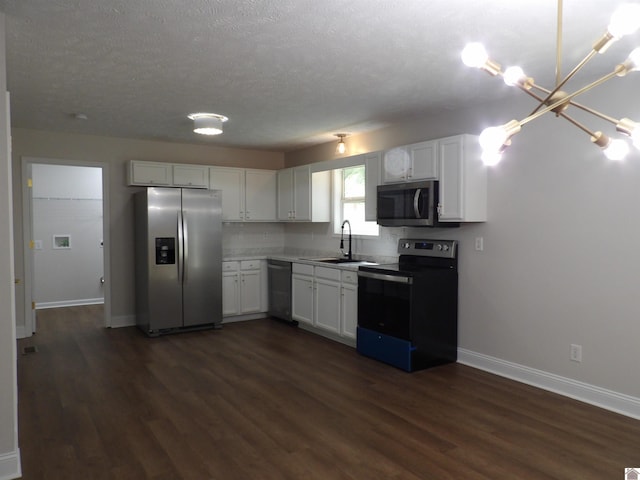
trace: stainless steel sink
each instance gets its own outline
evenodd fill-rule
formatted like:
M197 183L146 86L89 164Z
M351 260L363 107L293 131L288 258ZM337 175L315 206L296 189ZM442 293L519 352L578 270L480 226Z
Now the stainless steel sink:
M347 263L369 263L362 260L350 260L346 258L332 257L326 257L322 258L309 258L304 260L306 260L324 263L338 264Z

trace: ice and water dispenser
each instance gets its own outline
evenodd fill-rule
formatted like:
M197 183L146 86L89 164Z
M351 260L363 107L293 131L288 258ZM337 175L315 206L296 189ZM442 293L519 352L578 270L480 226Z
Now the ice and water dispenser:
M171 237L157 237L155 240L156 265L171 265L176 263L175 248L175 238Z

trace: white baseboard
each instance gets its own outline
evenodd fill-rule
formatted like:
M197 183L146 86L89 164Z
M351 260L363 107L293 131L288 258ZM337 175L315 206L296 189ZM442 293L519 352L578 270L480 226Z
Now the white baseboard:
M260 319L263 319L267 317L267 313L257 313L253 314L249 314L223 317L222 324L226 324L244 321Z
M466 365L562 395L602 408L636 419L640 419L640 398L638 398L546 372L464 349L458 349L458 363Z
M136 315L131 315L113 316L112 314L109 327L114 328L118 328L136 326Z
M36 309L42 309L55 308L87 305L104 304L104 298L95 298L91 299L83 299L71 300L48 302L40 302L36 304Z
M0 455L0 480L11 480L19 478L22 476L20 454L19 448L17 451L6 454Z

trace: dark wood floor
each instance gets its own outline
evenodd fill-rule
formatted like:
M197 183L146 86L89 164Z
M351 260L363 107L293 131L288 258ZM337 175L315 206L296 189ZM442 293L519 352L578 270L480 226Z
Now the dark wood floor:
M640 422L464 366L454 364L409 374L360 356L353 349L269 319L230 324L221 331L196 332L149 339L133 328L107 330L99 327L102 314L98 306L38 311L38 335L19 341L19 349L37 344L38 352L19 356L19 433L24 479L116 479L193 480L274 479L363 480L386 479L438 480L505 479L616 479L624 477L624 467L640 466Z

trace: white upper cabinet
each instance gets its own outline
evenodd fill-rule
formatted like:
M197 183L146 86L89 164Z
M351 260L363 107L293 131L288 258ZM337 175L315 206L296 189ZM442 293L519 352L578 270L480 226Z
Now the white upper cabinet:
M171 186L173 181L172 172L172 165L167 163L159 163L133 160L129 162L128 176L127 180L129 185L165 186Z
M241 221L245 218L243 217L244 201L244 170L236 168L211 167L209 173L209 185L210 189L222 190L222 221Z
M293 221L330 222L330 171L312 173L309 166L300 167L289 168L278 171L277 178L277 214L279 220Z
M365 221L377 221L377 186L380 182L380 167L382 152L373 152L364 155L365 171Z
M195 188L209 188L209 170L207 166L189 165L173 165L173 186L181 186Z
M293 167L277 171L277 214L278 220L292 220L293 218L294 205L293 188Z
M437 154L438 145L437 140L432 140L394 148L384 152L382 160L382 177L384 183L391 183L432 179L438 179L438 159Z
M245 172L245 208L244 213L246 221L273 221L277 220L276 210L277 182L277 175L276 171L270 170L261 170L247 169Z
M209 188L222 190L222 205L223 221L276 221L276 171L218 167L209 167Z
M477 136L469 135L458 135L438 140L439 174L439 202L438 209L440 221L465 222L482 222L487 220L487 170L480 158L480 149Z

